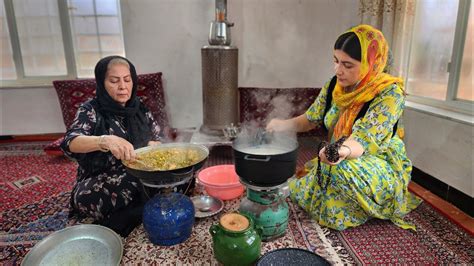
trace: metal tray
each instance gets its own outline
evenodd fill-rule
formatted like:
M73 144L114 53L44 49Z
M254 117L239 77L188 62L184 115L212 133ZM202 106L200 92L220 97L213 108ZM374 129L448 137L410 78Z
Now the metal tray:
M29 265L119 265L123 252L123 244L120 236L110 229L104 226L89 224L83 224L69 227L51 234L36 244L27 254L21 264L26 266Z
M190 199L192 200L195 210L195 217L200 218L209 217L214 215L218 213L223 209L224 205L223 201L217 198L210 196L205 195L201 195L199 196L195 196Z

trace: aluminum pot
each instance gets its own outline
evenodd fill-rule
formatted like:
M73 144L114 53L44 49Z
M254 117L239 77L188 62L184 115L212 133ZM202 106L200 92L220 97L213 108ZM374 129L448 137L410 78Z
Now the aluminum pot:
M267 187L273 186L281 184L294 175L296 168L298 149L298 143L296 139L285 135L280 135L267 138L263 141L253 141L252 138L238 137L233 141L233 151L235 167L237 173L243 181L253 185Z
M197 170L201 169L208 157L209 153L208 148L202 145L189 143L168 143L140 148L135 151L137 155L158 150L164 150L176 148L180 149L193 150L197 151L199 158L196 163L177 169L162 171L164 170L144 170L135 168L125 161L122 162L128 172L144 183L156 185L162 185L179 183L193 175Z

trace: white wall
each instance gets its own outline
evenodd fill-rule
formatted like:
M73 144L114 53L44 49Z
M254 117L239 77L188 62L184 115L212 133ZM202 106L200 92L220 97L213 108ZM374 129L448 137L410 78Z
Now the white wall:
M42 87L40 88L14 88L16 89L4 88L0 89L0 135L21 135L65 132L65 128L62 117L58 99L54 90L52 87Z
M232 29L232 44L239 48L239 86L294 87L309 86L313 87L322 86L332 71L332 46L339 33L358 22L358 1L336 0L302 0L298 1L286 0L228 0L228 20L236 24ZM162 71L166 84L167 99L169 104L172 124L177 127L199 126L202 122L201 48L208 43L209 24L214 18L214 0L137 0L122 0L122 7L126 55L142 72Z
M416 167L425 172L441 180L445 183L473 197L474 196L473 147L474 127L468 124L455 121L415 110L411 108L406 108L403 122L406 130L405 140L408 156Z
M176 127L198 126L202 122L201 83L201 73L200 48L207 41L208 23L213 16L214 10L211 1L196 0L192 1L181 0L165 1L148 0L130 1L126 0L121 3L126 55L137 67L140 73L162 71L165 82L165 90L170 111L171 124Z
M230 18L236 25L234 31L237 35L234 39L234 43L239 47L241 54L239 64L239 86L270 87L311 87L323 85L333 74L333 58L332 51L334 43L339 34L351 26L358 24L358 1L332 0L302 0L298 1L278 0L246 0L242 1L230 1Z

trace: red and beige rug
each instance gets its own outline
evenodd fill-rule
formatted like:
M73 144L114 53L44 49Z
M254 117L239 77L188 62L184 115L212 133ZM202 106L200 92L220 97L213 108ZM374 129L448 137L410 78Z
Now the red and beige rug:
M359 227L339 232L322 227L315 223L297 206L288 201L290 208L290 219L286 235L272 242L264 242L262 246L262 254L274 249L286 247L296 247L310 250L322 256L334 264L474 264L474 237L442 215L435 209L425 202L405 218L418 226L416 232L400 229L388 221L374 219ZM76 171L76 164L63 157L50 157L41 152L46 142L0 144L0 264L5 265L19 264L28 251L40 240L53 232L68 226L83 222L68 218L69 192L74 182ZM121 264L176 264L213 265L217 263L213 257L211 238L209 232L210 225L219 221L217 216L196 220L192 235L185 243L169 247L155 246L148 241L142 225L135 229L124 241L124 253ZM206 165L227 164L233 162L229 148L220 147L212 150ZM303 146L300 150L299 165L311 158L312 152ZM225 202L224 212L236 210L239 204L239 199ZM197 193L202 191L198 186Z

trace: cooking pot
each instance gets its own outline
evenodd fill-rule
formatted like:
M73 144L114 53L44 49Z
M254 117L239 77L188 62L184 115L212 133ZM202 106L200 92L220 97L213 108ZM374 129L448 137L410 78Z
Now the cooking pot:
M233 151L235 168L237 173L243 181L253 185L268 187L278 185L283 183L289 178L294 175L296 168L298 149L298 143L296 138L283 133L261 134L258 131L257 134L244 134L237 137L233 142Z
M184 180L198 170L202 168L209 154L208 148L202 145L189 143L169 143L165 144L162 144L140 148L135 151L138 156L145 153L159 150L166 151L164 150L179 148L177 149L193 150L197 152L198 158L194 164L171 170L150 170L138 169L131 166L129 162L123 160L122 162L128 172L137 178L145 184L152 184L153 186L157 186L178 183Z

